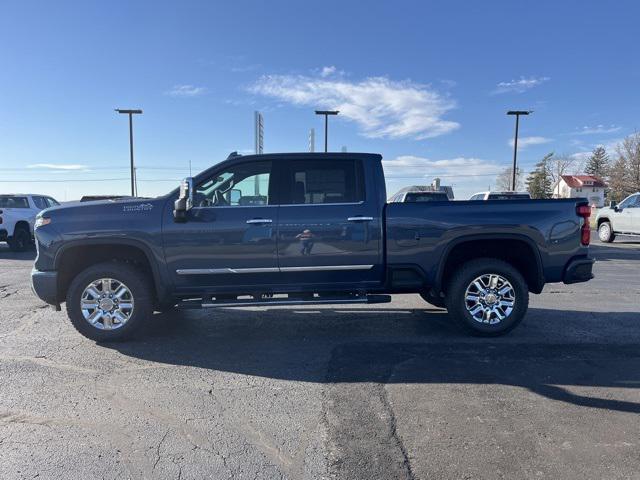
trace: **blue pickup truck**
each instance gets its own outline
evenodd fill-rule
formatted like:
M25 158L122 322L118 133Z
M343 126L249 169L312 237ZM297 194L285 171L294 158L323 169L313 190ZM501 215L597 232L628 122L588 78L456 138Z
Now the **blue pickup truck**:
M243 156L235 155L192 178L186 178L176 190L159 198L99 201L47 209L37 217L35 233L38 253L32 273L32 288L41 299L59 309L64 301L70 320L80 333L99 342L125 338L145 322L153 322L153 312L176 308L196 308L268 305L371 303L388 302L395 293L418 293L430 304L447 309L452 320L470 333L488 336L502 335L515 327L527 313L529 292L539 294L547 282L577 283L591 280L593 260L588 256L590 210L585 199L388 203L380 154L343 153L290 153Z

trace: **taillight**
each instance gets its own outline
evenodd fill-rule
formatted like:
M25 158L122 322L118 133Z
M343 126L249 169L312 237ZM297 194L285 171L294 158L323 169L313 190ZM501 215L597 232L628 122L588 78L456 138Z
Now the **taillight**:
M577 215L583 218L583 224L581 227L581 244L587 246L590 244L591 232L589 219L591 214L591 208L587 205L578 205L576 209Z

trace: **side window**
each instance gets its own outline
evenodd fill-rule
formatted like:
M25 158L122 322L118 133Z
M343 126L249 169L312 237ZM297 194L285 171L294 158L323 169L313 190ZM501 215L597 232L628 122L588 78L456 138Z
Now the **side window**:
M640 208L640 195L636 195L630 199L632 200L628 206L628 208Z
M54 199L50 197L45 197L45 201L46 201L49 207L59 206L61 204Z
M38 209L41 210L48 208L48 205L43 197L37 196L33 196L32 198L33 202Z
M29 203L27 197L11 196L0 196L0 208L22 208L29 209Z
M290 200L292 204L321 204L344 203L355 203L365 200L364 177L361 162L356 160L300 160L291 162L290 180L293 187Z
M640 198L640 196L636 195L629 197L623 201L619 204L619 208L623 209L626 208L631 208L637 205L638 198Z
M194 206L199 207L234 206L257 206L269 204L269 182L271 174L271 162L267 161L235 164L222 171L218 170L215 175L200 183L196 188L194 199Z

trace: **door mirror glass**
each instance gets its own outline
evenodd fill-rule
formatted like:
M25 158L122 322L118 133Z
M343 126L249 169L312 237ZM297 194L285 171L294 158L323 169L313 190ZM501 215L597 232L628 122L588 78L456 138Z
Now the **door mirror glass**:
M229 197L230 205L238 205L242 196L242 191L239 189L231 189L230 192Z
M186 221L186 214L193 206L193 177L188 177L181 181L178 199L174 202L174 220L177 222L182 222Z

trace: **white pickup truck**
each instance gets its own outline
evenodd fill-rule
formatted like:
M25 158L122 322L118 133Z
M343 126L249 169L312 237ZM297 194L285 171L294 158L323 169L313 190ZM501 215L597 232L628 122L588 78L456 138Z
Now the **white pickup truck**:
M47 208L60 205L56 200L48 196L28 194L0 194L0 242L7 242L12 251L24 251L31 247L33 240L34 223L36 215L41 211Z
M618 235L640 236L640 191L627 197L619 204L612 203L610 207L601 209L598 213L596 219L599 238L602 242L613 242L617 234Z

